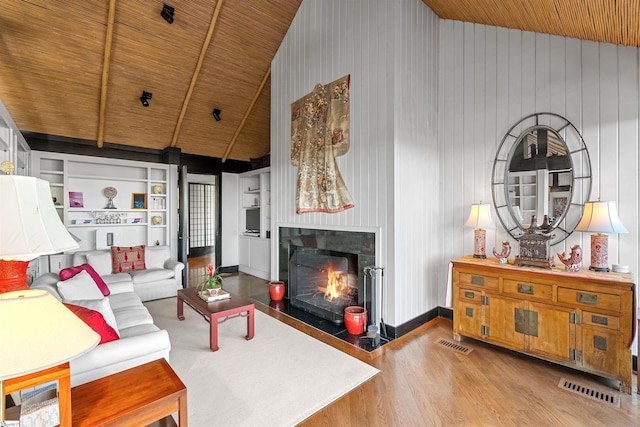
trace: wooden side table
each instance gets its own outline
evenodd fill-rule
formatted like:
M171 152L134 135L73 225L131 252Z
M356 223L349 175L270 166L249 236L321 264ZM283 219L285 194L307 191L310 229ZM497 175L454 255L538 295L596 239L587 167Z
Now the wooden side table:
M72 388L71 393L73 404L73 427L121 426L134 427L145 426L178 412L180 427L187 427L187 392L185 386L164 358L163 358Z
M69 362L57 366L23 376L5 380L5 394L9 394L23 389L58 380L58 390L60 417L60 427L71 427L72 423L72 404L70 382L70 375Z

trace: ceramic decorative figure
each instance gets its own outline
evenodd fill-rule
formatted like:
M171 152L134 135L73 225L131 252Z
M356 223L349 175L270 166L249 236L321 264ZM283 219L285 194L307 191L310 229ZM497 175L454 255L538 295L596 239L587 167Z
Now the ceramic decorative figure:
M571 252L568 258L565 259L565 252L559 253L557 255L561 262L565 265L565 269L568 271L575 272L579 271L582 260L582 253L581 249L579 245L576 245L571 248Z
M494 256L498 259L500 263L507 263L509 255L510 255L511 249L510 243L507 241L503 241L502 244L502 250L499 254L494 247L493 252Z

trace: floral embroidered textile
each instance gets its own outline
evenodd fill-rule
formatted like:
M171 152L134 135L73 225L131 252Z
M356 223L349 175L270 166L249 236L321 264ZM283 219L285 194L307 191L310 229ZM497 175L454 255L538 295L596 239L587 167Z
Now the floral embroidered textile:
M349 75L325 85L316 85L313 91L291 104L291 160L293 166L299 166L296 193L296 213L313 212L339 212L354 207L353 201L337 167L336 157L345 154L349 148Z

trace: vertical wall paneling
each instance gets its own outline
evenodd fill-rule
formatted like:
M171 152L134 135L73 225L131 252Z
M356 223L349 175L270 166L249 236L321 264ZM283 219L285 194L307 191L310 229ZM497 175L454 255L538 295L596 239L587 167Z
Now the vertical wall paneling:
M621 219L630 233L609 236L609 263L629 264L633 273L637 275L639 248L639 158L640 78L638 49L588 41L500 28L495 30L496 37L490 36L489 27L484 30L484 37L468 37L469 28L474 25L442 20L440 24L439 105L439 136L444 154L443 180L455 184L444 187L443 224L453 237L462 227L461 222L449 222L446 218L457 217L471 200L480 198L490 190L491 174L469 173L482 167L483 158L478 155L477 146L491 153L511 125L527 115L538 112L549 111L567 117L582 134L591 159L593 182L590 198L617 201ZM590 249L590 234L575 232L562 244L552 248L552 253L564 251L576 244L582 245L584 257L583 265L589 265ZM442 262L471 252L470 233L464 233L463 251L454 243L445 243ZM485 59L485 79L469 78L469 73L477 74L482 55ZM448 167L447 159L462 159L460 167ZM457 157L458 147L475 152L472 157L465 153ZM467 64L468 50L474 51L474 64ZM496 240L507 234L504 230L496 230ZM463 125L463 132L451 127L454 123ZM583 165L574 165L581 174ZM455 71L462 66L466 69L463 73ZM496 125L489 128L487 121L493 121ZM496 76L495 81L491 78L489 69ZM464 193L463 199L457 199L459 193ZM517 243L512 241L512 245L517 251Z
M430 197L439 198L434 167L438 166L437 129L438 43L437 18L423 3L407 0L391 5L382 0L370 1L304 0L272 63L272 231L283 225L301 225L351 228L380 227L382 240L380 264L385 270L385 321L392 325L406 321L438 305L438 285L428 283L430 274L436 279L441 273L430 273L427 263L436 264L425 253L434 253L438 240L425 238L441 229L438 219L429 217ZM294 206L297 169L290 164L290 104L312 90L315 84L329 82L347 74L351 75L350 150L336 161L355 203L356 208L335 214L311 213L296 215ZM394 189L406 186L411 192L397 198ZM271 271L277 272L277 258L273 256ZM272 253L277 254L277 240L272 238ZM396 262L402 262L402 268L397 268Z

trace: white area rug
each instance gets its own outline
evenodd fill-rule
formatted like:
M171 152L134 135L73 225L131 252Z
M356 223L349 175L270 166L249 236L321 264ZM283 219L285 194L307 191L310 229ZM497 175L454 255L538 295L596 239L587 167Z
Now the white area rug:
M209 324L198 314L185 304L185 321L178 321L176 314L176 297L145 303L158 327L168 330L172 346L169 363L187 387L189 420L189 427L229 426L293 426L377 374L378 370L255 309L255 335L252 340L246 341L246 318L236 318L219 325L219 351L211 352L209 348Z

